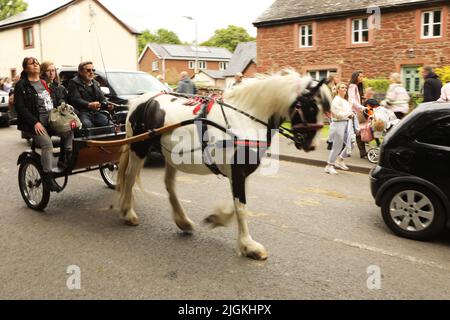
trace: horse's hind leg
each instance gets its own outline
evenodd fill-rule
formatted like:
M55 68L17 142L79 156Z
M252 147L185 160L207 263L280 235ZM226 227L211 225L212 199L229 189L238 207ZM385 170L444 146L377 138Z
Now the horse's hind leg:
M120 187L121 189L120 212L122 213L124 220L127 225L135 226L139 225L139 219L133 208L133 188L139 173L143 165L144 160L138 157L132 150L129 154L129 161L127 166L124 180L122 181L123 185Z
M182 231L189 232L194 229L194 224L187 216L176 194L175 189L175 178L177 170L166 162L165 180L166 188L169 194L169 199L172 207L173 213L173 217L176 224Z

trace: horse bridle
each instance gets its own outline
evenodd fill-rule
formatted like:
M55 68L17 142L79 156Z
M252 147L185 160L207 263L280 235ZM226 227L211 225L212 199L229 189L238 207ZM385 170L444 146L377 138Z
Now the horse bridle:
M296 123L292 123L292 130L289 130L292 135L297 148L299 148L303 145L304 139L304 134L311 132L317 132L323 128L323 123L319 122L313 123L309 123L306 118L304 112L303 108L305 103L311 103L317 107L314 98L320 88L326 81L322 80L314 87L312 87L312 80L306 89L308 93L298 96L289 109L290 116L291 122L295 117L299 117L301 119ZM287 129L282 127L285 131Z

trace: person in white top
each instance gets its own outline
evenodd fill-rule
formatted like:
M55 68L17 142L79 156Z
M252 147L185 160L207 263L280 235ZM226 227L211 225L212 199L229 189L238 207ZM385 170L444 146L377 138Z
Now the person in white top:
M401 83L401 77L399 73L391 73L389 79L391 84L388 89L385 100L381 101L381 106L385 107L394 112L398 119L402 119L409 111L409 105L410 97L408 93Z
M353 119L355 115L349 102L345 98L347 91L347 87L344 83L340 83L336 86L337 92L337 96L332 100L331 110L332 122L330 126L330 137L333 141L333 145L325 168L325 172L333 175L337 174L335 167L344 170L349 170L349 169L344 162L344 158L346 158L351 151L352 137L354 134L352 121L348 121Z
M438 102L450 102L450 82L448 83L442 87L441 92L441 96L439 100L438 98Z

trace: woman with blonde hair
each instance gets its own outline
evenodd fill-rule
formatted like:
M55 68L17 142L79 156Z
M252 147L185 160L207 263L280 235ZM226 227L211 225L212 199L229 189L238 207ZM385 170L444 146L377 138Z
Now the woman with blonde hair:
M401 83L401 75L398 73L391 73L389 79L391 84L388 89L385 100L382 101L381 105L385 107L395 113L395 114L398 119L402 119L409 111L409 105L410 97L408 93Z
M41 64L40 76L42 80L46 81L51 93L52 100L55 107L59 106L63 102L67 102L67 90L60 83L59 77L54 63L49 61L46 61Z
M345 98L347 91L347 85L343 83L339 83L336 87L337 91L337 96L333 99L331 107L331 113L332 121L330 127L330 136L332 140L332 148L324 171L329 174L336 175L337 173L336 168L344 170L349 170L343 160L351 153L352 137L354 134L352 120L355 116L350 103Z

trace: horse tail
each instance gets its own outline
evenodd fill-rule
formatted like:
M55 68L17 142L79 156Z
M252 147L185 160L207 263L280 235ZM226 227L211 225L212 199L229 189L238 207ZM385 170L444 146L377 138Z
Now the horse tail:
M127 144L121 148L121 154L119 162L118 172L117 181L117 190L122 193L123 192L123 188L122 187L124 183L126 175L126 171L129 163L130 145Z

